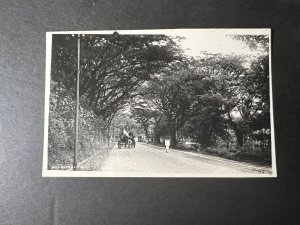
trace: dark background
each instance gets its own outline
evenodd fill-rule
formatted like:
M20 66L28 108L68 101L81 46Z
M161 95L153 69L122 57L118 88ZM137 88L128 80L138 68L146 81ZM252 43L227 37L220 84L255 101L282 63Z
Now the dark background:
M126 1L106 1L94 0L76 1L54 0L27 1L17 0L0 0L0 7L0 116L0 225L55 225L128 224L132 225L153 224L244 224L299 224L300 186L296 183L299 178L299 155L298 134L299 124L296 117L299 110L300 25L299 21L300 1L240 1L218 1L214 0L200 1L145 1L138 0ZM157 29L159 28L273 28L273 40L272 57L275 128L278 178L238 179L228 179L204 178L200 179L114 178L42 178L42 167L45 70L45 31L52 31L122 29Z

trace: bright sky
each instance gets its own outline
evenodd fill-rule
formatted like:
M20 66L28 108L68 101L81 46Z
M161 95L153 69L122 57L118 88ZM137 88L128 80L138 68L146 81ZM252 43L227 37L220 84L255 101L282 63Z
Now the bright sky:
M182 45L183 49L186 49L185 54L193 56L199 56L201 52L206 51L209 53L216 53L246 55L250 54L255 55L259 54L259 52L250 50L247 45L242 42L238 40L235 40L227 35L270 35L271 31L272 30L260 28L258 29L168 29L146 30L117 30L118 33L123 34L163 34L173 36L178 36L185 37L185 40L182 40ZM79 31L57 32L47 32L47 35L63 33L66 34L111 34L116 31L111 30L109 31Z
M201 33L199 32L198 36L193 33L184 34L185 40L182 40L181 44L187 55L195 56L199 56L201 51L205 51L209 53L215 53L232 54L230 53L239 54L254 54L245 44L238 40L235 40L229 37L224 34L217 32L218 33L203 32Z
M240 40L236 40L227 35L232 34L269 34L267 29L192 29L194 30L188 29L190 30L174 30L172 35L176 35L184 37L186 39L181 41L181 44L187 55L195 56L199 56L201 51L206 51L209 53L237 54L240 55L255 55L259 53L256 51L250 50L248 46L241 41Z

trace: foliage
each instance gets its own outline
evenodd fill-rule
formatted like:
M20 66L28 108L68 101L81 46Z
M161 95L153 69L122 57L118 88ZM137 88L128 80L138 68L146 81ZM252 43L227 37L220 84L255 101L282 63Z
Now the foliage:
M49 158L48 163L50 167L56 167L60 165L71 165L73 162L73 155L75 139L75 129L74 125L75 121L75 103L70 94L66 89L63 84L59 84L58 82L51 81L50 101L49 116L48 148L48 152ZM78 160L81 161L95 152L95 151L103 149L104 141L99 132L103 126L100 120L91 112L81 107L80 110L79 137Z
M267 53L269 49L269 37L266 35L230 35L235 39L240 40L247 44L251 50L252 49L256 50L258 49L262 50L262 51Z
M74 102L67 91L65 89L63 85L60 85L56 82L51 82L50 98L49 117L48 145L49 155L49 165L71 163L71 152L74 146L73 138L69 138L74 135L74 120L75 106Z
M151 75L170 62L176 59L180 59L181 53L174 40L164 35L121 35L115 33L111 35L88 35L80 37L80 86L79 90L80 96L79 141L79 158L86 158L93 150L98 149L109 141L110 131L110 126L114 118L118 120L118 112L124 109L128 108L128 104L131 103L133 98L142 94L137 90L144 82L150 79ZM51 76L51 81L49 145L49 164L62 163L71 163L72 153L74 146L75 90L75 85L77 69L77 60L78 54L77 49L78 37L70 35L53 35L53 40ZM128 124L133 124L129 117L126 116Z
M130 117L133 117L137 123L139 123L143 128L147 139L149 136L149 127L151 123L151 120L153 117L152 111L146 108L141 108L135 107L137 108L133 108L131 111L132 116Z
M137 123L136 122L128 112L123 112L121 111L115 115L113 124L114 126L115 131L115 135L118 135L117 131L118 132L124 129L128 131L128 132L132 132L135 135L142 133L142 130L139 124Z
M175 62L165 68L159 72L151 81L146 88L147 96L151 103L156 109L155 111L159 111L163 116L168 127L169 133L171 136L171 146L174 147L176 146L176 138L175 134L177 130L181 128L190 117L192 112L190 109L192 102L188 88L188 82L182 82L188 76L187 71L185 68L187 66L186 62Z
M102 117L108 127L115 113L122 109L130 102L132 98L139 95L137 88L150 78L151 75L167 63L179 57L180 53L174 41L166 36L162 35L119 35L116 33L112 35L88 35L81 38L81 76L80 87L81 101L93 110L96 115ZM74 91L74 76L71 74L75 71L77 60L77 52L74 51L76 44L76 38L69 35L58 35L53 38L54 48L53 60L54 64L53 70L57 72L54 73L53 80L63 82L70 91Z
M168 132L171 137L172 147L176 147L176 132L180 130L190 137L197 141L204 148L214 145L219 137L226 142L230 139L233 131L236 137L237 146L242 147L247 136L251 136L254 129L269 128L269 85L268 56L264 55L254 58L248 59L242 56L214 54L205 54L197 59L189 58L179 61L174 61L164 68L151 79L143 88L143 92L146 93L143 97L144 105L149 105L149 102L155 108L154 112L157 111L161 113L168 128ZM146 122L149 127L149 122L154 116L142 106L142 109L138 109L134 116L140 124Z

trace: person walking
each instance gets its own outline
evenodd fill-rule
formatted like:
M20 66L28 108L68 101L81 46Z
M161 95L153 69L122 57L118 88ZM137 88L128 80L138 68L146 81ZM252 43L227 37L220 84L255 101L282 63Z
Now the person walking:
M170 140L169 137L166 137L165 141L166 151L168 154L170 144Z

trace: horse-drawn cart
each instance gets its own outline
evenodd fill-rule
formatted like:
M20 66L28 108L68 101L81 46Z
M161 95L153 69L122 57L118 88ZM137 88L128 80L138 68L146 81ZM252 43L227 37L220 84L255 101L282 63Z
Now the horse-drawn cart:
M133 135L132 134L132 133L122 132L121 134L120 132L118 143L118 148L121 149L122 147L125 148L135 148L135 140Z

